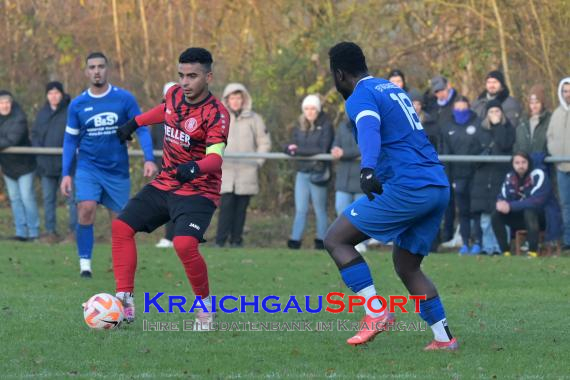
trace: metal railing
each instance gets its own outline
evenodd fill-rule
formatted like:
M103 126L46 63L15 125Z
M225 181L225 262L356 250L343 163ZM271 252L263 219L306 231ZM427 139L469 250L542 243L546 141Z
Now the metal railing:
M319 154L312 156L290 156L284 153L274 152L266 153L225 153L223 158L240 159L254 159L305 160L317 160L330 161L334 160L331 154ZM440 155L439 157L442 162L510 162L512 156L486 155L478 155L474 156L464 155ZM62 148L44 147L10 147L0 151L0 154L25 154L48 155L62 155ZM545 162L552 163L570 162L570 156L550 156L545 159ZM129 156L138 157L144 156L143 150L129 149ZM162 150L154 150L154 155L158 157L162 155Z

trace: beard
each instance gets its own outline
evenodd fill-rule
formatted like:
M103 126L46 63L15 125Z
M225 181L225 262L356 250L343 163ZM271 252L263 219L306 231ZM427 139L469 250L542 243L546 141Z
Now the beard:
M106 85L106 82L94 82L92 83L93 85L94 86L98 88L101 88Z

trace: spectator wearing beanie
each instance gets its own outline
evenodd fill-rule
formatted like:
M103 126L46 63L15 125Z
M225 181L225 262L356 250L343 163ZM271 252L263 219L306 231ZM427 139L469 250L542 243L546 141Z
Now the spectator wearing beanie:
M501 252L492 229L490 215L495 211L496 197L500 190L506 174L510 169L510 165L506 163L477 163L471 187L471 211L474 222L474 236L482 236L482 251L488 254ZM486 115L476 133L476 154L483 155L512 155L512 149L515 139L515 131L503 112L501 103L497 98L486 103Z
M63 85L57 81L47 83L45 92L46 102L38 112L31 133L31 142L34 147L62 147L67 121L67 109L70 102L70 96L64 92ZM46 234L40 241L52 244L58 242L56 208L57 210L57 195L61 179L62 163L61 156L49 155L36 155L37 173L40 176L44 209L45 228ZM69 210L69 220L66 240L73 242L74 234L77 222L77 210L73 197L68 197L67 202Z
M477 100L473 103L472 108L482 120L486 117L487 103L492 100L497 100L501 104L502 110L505 116L509 121L512 126L516 128L518 125L521 114L522 108L520 104L517 100L510 96L510 91L506 84L504 76L502 72L498 70L495 70L488 73L486 77L485 90L480 95Z
M306 222L310 200L312 203L316 218L316 237L314 241L316 249L324 249L323 240L328 227L327 212L327 181L314 181L327 177L319 174L330 172L329 163L323 161L295 160L296 170L294 198L295 196L295 215L290 238L287 244L290 249L300 249ZM329 152L334 138L334 133L331 120L322 110L320 98L316 95L309 95L302 101L302 113L292 128L290 141L285 146L285 153L294 156L311 156L317 154Z
M470 208L471 190L475 167L474 163L447 163L446 168L453 187L455 203L452 207L456 207L459 212L459 219L460 231L463 243L459 252L461 255L481 253L481 240L482 240L480 228L476 229L477 234L471 234L471 212ZM479 153L479 145L476 136L477 129L480 123L480 121L477 116L469 107L469 100L463 96L458 96L454 102L453 115L453 119L446 128L446 132L443 134L443 154L452 155L475 155ZM470 240L473 236L471 248L469 245Z
M521 118L521 121L516 131L516 140L514 148L515 153L521 151L530 154L537 152L547 154L547 140L546 136L551 114L546 108L546 99L543 85L534 85L529 91L527 99L527 109L528 113L526 117Z
M20 241L36 240L39 236L39 216L33 188L34 171L36 166L34 155L8 154L0 154L0 167L3 171L4 179L10 201L16 233L14 239ZM11 93L0 89L0 150L10 147L21 146L30 146L26 115L17 102L15 102Z

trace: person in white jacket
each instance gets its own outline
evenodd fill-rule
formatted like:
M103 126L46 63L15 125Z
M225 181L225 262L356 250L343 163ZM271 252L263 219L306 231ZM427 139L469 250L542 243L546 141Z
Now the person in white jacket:
M222 167L221 203L215 244L219 247L223 247L228 239L231 247L241 247L243 243L243 232L247 209L251 197L259 192L258 170L263 165L264 159L237 159L225 158ZM251 153L256 152L260 153L269 152L271 148L271 140L262 117L256 113L252 111L252 99L245 86L239 83L230 83L225 88L222 101L229 111L231 127L228 138L228 144L225 150L226 153Z
M570 156L570 77L566 77L560 81L558 88L558 94L560 105L556 108L551 117L547 133L547 145L550 155L555 156ZM563 217L564 227L564 232L563 236L564 242L564 249L570 249L570 162L556 163L558 191L560 199Z

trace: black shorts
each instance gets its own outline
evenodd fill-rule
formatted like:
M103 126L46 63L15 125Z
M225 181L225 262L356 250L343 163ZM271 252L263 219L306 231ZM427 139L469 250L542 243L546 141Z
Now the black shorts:
M174 224L174 236L192 236L197 238L200 242L204 242L203 236L210 223L216 207L213 201L201 195L179 195L158 189L148 183L136 196L129 201L117 218L126 223L137 232L151 232L171 220Z

